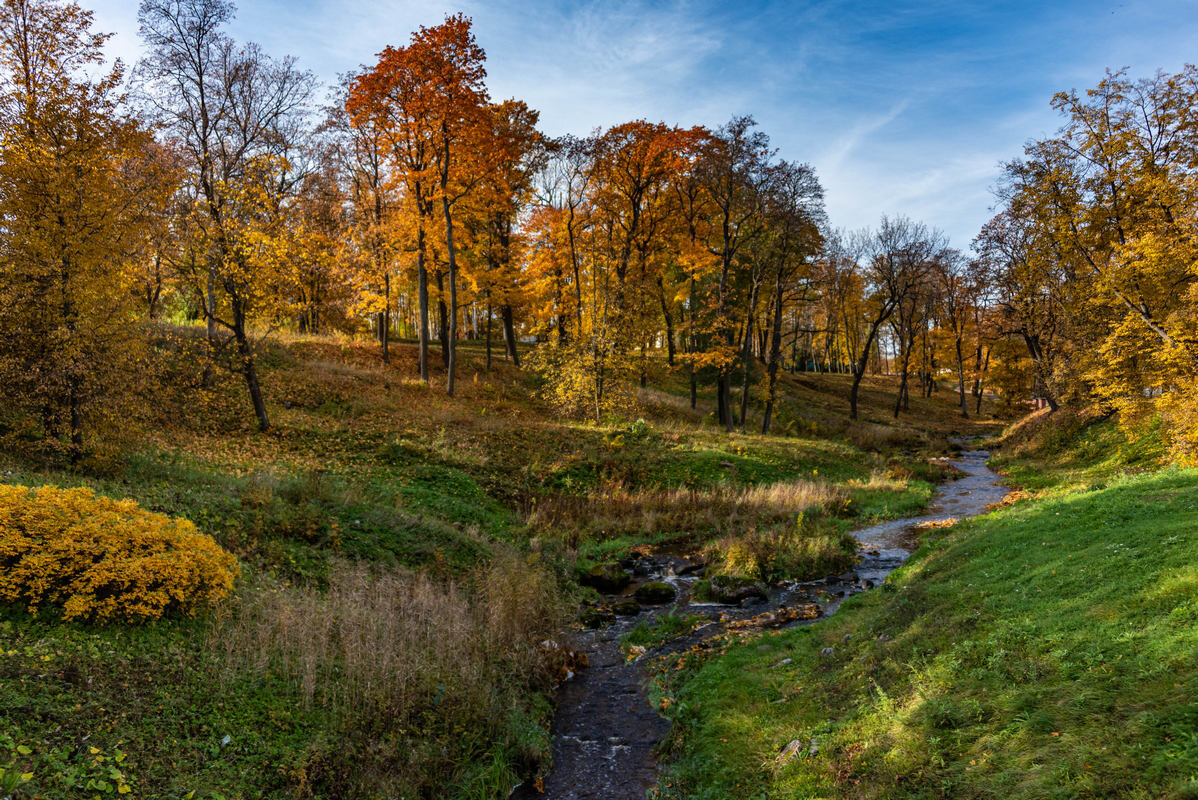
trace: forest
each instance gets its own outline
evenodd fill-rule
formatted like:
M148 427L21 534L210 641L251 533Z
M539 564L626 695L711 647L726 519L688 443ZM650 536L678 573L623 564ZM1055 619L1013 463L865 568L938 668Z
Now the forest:
M143 57L131 64L109 60L92 12L70 0L3 0L0 24L0 798L270 798L1195 797L1198 784L1198 67L1142 76L1115 69L1051 98L1060 126L1002 163L989 220L968 243L897 211L860 230L836 226L814 165L784 158L752 116L732 115L719 126L637 119L571 135L546 135L536 108L488 91L486 53L465 13L416 30L327 87L296 58L231 36L236 9L228 0L142 0L137 15ZM607 694L625 706L569 726L578 707ZM595 757L570 740L622 742Z

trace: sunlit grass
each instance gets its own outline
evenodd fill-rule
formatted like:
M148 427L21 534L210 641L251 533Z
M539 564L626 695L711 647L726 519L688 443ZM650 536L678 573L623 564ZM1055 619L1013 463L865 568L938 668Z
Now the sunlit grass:
M729 649L727 655L688 667L673 684L678 737L667 796L805 798L813 797L1096 798L1191 797L1198 788L1198 572L1198 470L1168 471L1115 478L1104 488L1013 506L936 534L881 590L852 598L836 616L818 625ZM781 765L774 759L793 739L802 742L802 755Z

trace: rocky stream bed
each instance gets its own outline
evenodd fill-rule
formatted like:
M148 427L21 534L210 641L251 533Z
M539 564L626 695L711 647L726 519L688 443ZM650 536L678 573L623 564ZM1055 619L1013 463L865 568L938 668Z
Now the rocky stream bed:
M949 519L978 515L1006 494L998 476L987 467L988 451L964 451L951 461L963 475L941 485L926 514L889 521L852 532L859 543L861 559L851 573L771 587L762 596L744 587L740 603L697 602L692 598L703 565L680 555L656 554L625 562L627 584L605 596L610 606L625 613L601 628L576 632L570 646L585 654L587 666L559 687L553 727L553 765L540 788L524 784L512 791L510 798L548 798L552 800L640 800L659 778L655 747L668 736L670 725L648 702L644 688L646 673L641 658L628 662L620 640L638 621L657 618L671 611L708 617L713 621L649 651L648 655L680 651L737 624L802 625L835 612L844 598L872 588L906 560L914 548L920 527ZM674 600L652 605L654 591L674 596ZM738 587L726 587L726 595L736 595ZM626 580L617 575L610 589Z

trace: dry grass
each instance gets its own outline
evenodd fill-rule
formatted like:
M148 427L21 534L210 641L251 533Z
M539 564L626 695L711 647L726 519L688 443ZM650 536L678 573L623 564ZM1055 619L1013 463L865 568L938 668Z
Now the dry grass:
M675 489L671 490L649 489L630 490L619 486L583 495L555 495L544 499L529 516L529 526L574 548L589 540L633 536L655 537L675 534L698 540L728 535L737 535L760 528L792 524L798 515L806 513L837 513L845 507L848 497L842 488L826 482L799 480L735 490L723 486L711 490Z
M910 429L868 422L853 423L845 431L846 437L858 447L864 450L878 452L904 448L916 448L927 443L926 439Z
M326 592L310 587L260 584L244 591L239 609L214 630L208 646L230 678L248 673L287 682L305 707L320 707L340 722L347 740L371 744L368 759L358 754L351 769L338 761L342 753L326 753L309 765L311 781L328 787L370 792L401 775L407 787L428 791L462 768L463 746L483 754L500 742L523 751L518 759L531 771L548 755L547 742L520 741L526 731L510 730L530 689L544 687L550 676L541 643L565 621L559 584L548 571L532 566L515 553L502 553L470 582L438 582L423 574L345 563L332 568ZM328 783L334 773L346 784Z
M849 513L849 495L844 487L820 481L797 480L735 490L724 486L706 490L679 489L630 491L623 486L584 495L555 495L540 503L530 516L530 527L575 549L590 542L641 537L702 547L704 556L718 571L765 580L811 577L846 570L853 562L854 546L827 524L827 517Z

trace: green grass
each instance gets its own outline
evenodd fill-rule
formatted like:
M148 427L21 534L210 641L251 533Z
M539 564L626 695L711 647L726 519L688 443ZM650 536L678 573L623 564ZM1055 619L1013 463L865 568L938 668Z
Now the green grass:
M1130 430L1121 426L1116 420L1093 416L1093 411L1077 413L1062 411L1058 415L1034 417L1012 430L1005 438L1001 451L992 458L991 466L1005 474L1011 483L1020 488L1041 493L1060 493L1099 486L1124 473L1159 469L1165 462L1165 447L1159 423L1141 424Z
M0 769L15 767L19 774L33 774L13 799L119 797L111 769L119 770L133 797L160 800L347 796L353 773L391 768L395 777L390 784L399 797L417 797L437 785L439 797L469 798L502 796L519 778L514 769L527 752L548 753L549 703L538 694L510 706L495 730L463 727L446 715L424 720L421 730L376 730L361 720L348 722L319 704L304 704L295 684L279 675L223 668L218 644L209 641L215 630L205 621L166 620L148 625L93 627L38 619L10 610L0 620ZM438 766L438 775L414 774L413 767ZM105 780L109 789L88 782Z
M180 798L195 790L197 799L287 792L289 774L303 768L306 755L337 745L323 734L331 725L320 710L299 707L283 682L265 679L221 687L214 677L215 671L195 654L203 647L205 624L167 621L140 627L113 626L93 628L11 615L0 623L0 717L6 722L0 737L0 759L6 745L27 747L30 753L17 759L22 772L33 772L33 778L18 797L90 797L117 792L84 792L89 780L107 778L117 752L126 754L119 766L136 797ZM247 770L254 763L264 769Z
M631 629L621 637L621 645L626 650L631 646L640 646L649 649L689 633L697 626L707 621L707 618L701 615L684 615L672 610L651 620L641 620Z
M1198 789L1198 470L1169 469L1161 472L1107 477L1103 487L1022 503L961 524L927 543L880 590L854 596L835 616L814 626L729 647L723 656L667 664L658 689L670 695L676 726L673 763L663 785L663 797L832 798L1192 798ZM794 739L802 744L802 754L782 764L774 759Z

